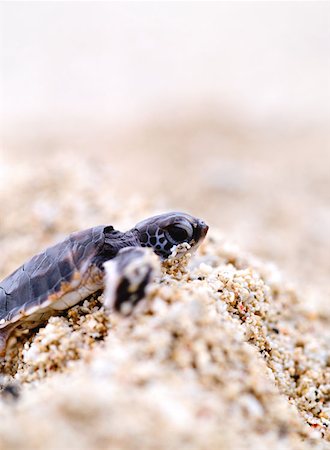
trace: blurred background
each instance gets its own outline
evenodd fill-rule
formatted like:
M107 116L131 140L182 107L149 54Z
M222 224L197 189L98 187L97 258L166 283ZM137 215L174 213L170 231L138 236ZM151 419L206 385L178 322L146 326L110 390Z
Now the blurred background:
M330 263L330 2L22 2L1 2L0 60L1 76L0 231L1 246L12 256L14 241L21 248L20 235L32 236L39 230L33 217L47 217L47 225L51 231L51 222L66 222L65 231L84 225L115 220L114 201L120 199L120 209L132 212L137 201L144 202L148 211L182 209L202 217L242 247L278 264L287 277L298 284L309 302L317 302L330 312L330 290L328 281ZM82 196L89 196L95 210L82 210L78 220L71 222L57 210L65 196L68 210L75 211ZM98 197L105 197L109 208L97 209ZM32 252L31 242L21 256Z

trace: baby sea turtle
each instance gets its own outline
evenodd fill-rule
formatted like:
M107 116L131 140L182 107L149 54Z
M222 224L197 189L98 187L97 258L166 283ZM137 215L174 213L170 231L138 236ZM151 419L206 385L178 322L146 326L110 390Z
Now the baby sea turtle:
M135 303L143 297L145 289L152 275L153 267L151 256L158 255L163 261L170 256L174 246L181 244L183 248L195 249L205 237L208 227L203 221L185 213L172 212L155 216L140 222L130 230L125 232L116 231L112 226L98 226L71 234L63 241L35 256L20 267L0 283L0 355L5 353L7 340L10 334L16 327L33 328L59 311L69 308L104 287L105 282L109 283L106 290L106 305L118 310L125 301ZM105 271L104 264L107 268L107 277L104 276ZM144 247L150 247L153 251Z

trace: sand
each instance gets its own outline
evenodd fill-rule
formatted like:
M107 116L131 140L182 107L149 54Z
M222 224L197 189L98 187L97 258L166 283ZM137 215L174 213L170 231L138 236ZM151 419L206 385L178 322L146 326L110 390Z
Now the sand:
M94 296L57 317L53 317L38 330L11 337L7 354L1 365L3 375L0 414L0 449L137 449L265 449L330 449L330 335L328 310L310 307L276 266L240 249L214 225L198 253L186 261L164 266L162 275L150 285L147 296L128 317L105 311L102 305L102 296ZM121 191L111 180L113 173L107 168L68 156L65 160L55 155L31 171L26 163L7 161L2 179L0 209L1 214L0 239L2 252L0 272L3 277L37 251L61 239L69 232L100 223L109 223L126 230L139 220L159 211L161 207L153 199Z

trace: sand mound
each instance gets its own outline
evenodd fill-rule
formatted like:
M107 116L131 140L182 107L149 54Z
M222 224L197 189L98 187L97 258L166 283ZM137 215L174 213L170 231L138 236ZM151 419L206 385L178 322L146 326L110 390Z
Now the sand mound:
M1 367L7 381L15 384L2 392L0 414L0 447L8 449L110 448L177 449L230 449L285 449L329 448L330 402L330 333L325 318L307 309L273 266L262 262L232 245L214 227L197 255L191 258L187 267L179 265L164 268L163 276L151 285L146 299L141 302L130 317L106 314L102 307L102 297L95 296L76 306L60 317L53 317L37 332L11 337L11 347ZM51 171L31 181L27 175L20 178L25 194L12 197L11 212L1 225L4 261L1 270L4 274L32 253L72 230L107 221L126 227L154 211L138 199L131 199L123 210L120 195L107 187L108 174L101 171L96 183L93 168L80 164L75 177L69 176L70 160L60 180ZM32 213L24 215L25 195L33 204ZM34 236L33 244L27 237Z

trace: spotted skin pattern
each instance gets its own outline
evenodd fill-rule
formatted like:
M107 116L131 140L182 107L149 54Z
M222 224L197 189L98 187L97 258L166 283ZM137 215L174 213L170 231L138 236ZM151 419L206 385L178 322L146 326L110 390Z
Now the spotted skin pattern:
M124 278L126 269L139 258L147 264L148 258L144 258L139 252L130 252L128 258L119 253L122 249L134 247L150 247L163 261L170 256L172 247L186 242L192 248L196 248L205 237L208 227L203 221L184 213L174 212L155 216L140 222L130 230L123 232L116 230L111 226L99 226L89 229L73 233L63 241L47 249L43 252L33 257L0 283L0 354L5 352L7 340L10 334L17 326L34 327L54 313L68 308L76 304L98 290L104 288L104 264L110 260L118 267L114 272L119 280ZM115 308L120 309L121 297L128 301L131 297L122 295L110 302ZM144 289L149 280L144 277L140 279L144 285L139 292L139 299L143 295ZM125 286L125 290L129 291L129 286Z
M143 247L154 247L156 252L157 251L170 251L173 245L169 242L166 242L165 233L158 229L154 235L150 232L149 227L146 227L146 232L142 234L140 239Z

